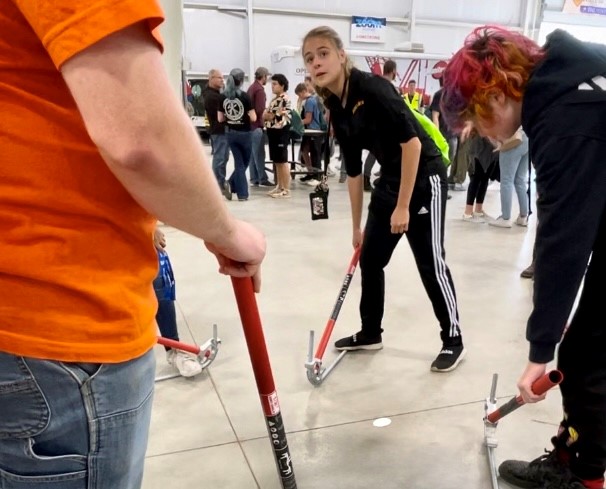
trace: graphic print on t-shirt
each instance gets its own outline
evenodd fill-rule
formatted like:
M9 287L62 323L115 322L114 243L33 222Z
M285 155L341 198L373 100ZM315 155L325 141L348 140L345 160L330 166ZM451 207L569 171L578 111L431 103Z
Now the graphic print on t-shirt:
M244 106L241 100L237 98L232 99L225 99L223 103L224 110L228 123L236 124L240 124L243 122L243 118L245 111Z

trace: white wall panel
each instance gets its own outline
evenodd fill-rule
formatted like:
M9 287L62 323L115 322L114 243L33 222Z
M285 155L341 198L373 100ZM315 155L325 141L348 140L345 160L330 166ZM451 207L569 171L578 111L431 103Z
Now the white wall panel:
M191 63L190 71L201 72L207 72L213 68L218 68L226 73L234 67L238 67L248 73L248 31L247 18L243 15L203 9L201 10L185 10L184 15L185 43L184 50L185 55Z
M162 58L172 87L179 98L183 98L182 81L182 42L184 29L182 11L182 4L181 0L161 0L161 5L165 13L165 22L160 26L160 31L164 44L164 53Z
M305 0L304 2L296 0L254 0L254 7L265 7L323 12L340 13L351 15L360 15L380 17L404 17L408 15L410 11L411 0Z
M450 54L458 50L466 36L474 26L489 23L518 27L523 27L527 3L539 0L414 0L416 21L411 34L407 23L388 22L390 18L409 18L412 0L305 0L253 0L254 14L253 21L254 57L252 61L255 66L270 66L270 53L277 45L300 45L303 37L308 30L319 25L330 25L340 34L346 46L355 49L372 49L391 51L401 42L411 40L423 43L427 54ZM226 72L236 65L249 72L248 37L248 23L246 18L239 13L221 11L211 8L185 9L186 56L192 61L192 71L206 72L216 66ZM387 42L383 44L349 43L350 22L349 17L356 14L388 17L386 38ZM247 5L247 0L194 0L208 7L214 5L230 6ZM282 9L300 11L298 15L276 12ZM553 4L564 0L548 0Z
M561 11L565 3L565 0L545 0L546 8L546 10L554 10Z
M521 26L522 18L521 12L525 4L524 0L491 1L481 0L432 0L430 1L417 1L415 4L416 15L418 19L429 19L444 20L475 23L493 23L502 25Z
M350 33L350 24L349 20L308 18L302 17L286 17L279 15L269 15L255 14L255 64L270 67L270 55L272 50L281 45L300 46L305 35L311 29L321 25L328 25L337 31L343 40L345 47L356 49L374 49L384 51L391 51L397 43L408 40L409 34L405 25L388 25L386 38L387 42L383 44L357 43L349 43ZM286 29L277 29L276 26L283 26L287 25Z
M425 25L417 25L415 29L415 40L421 40L424 44L426 53L451 55L461 47L466 36L472 31L472 27L448 27Z
M222 7L233 6L247 6L247 0L185 0L184 4L192 3L204 5L212 4L213 5L218 5Z

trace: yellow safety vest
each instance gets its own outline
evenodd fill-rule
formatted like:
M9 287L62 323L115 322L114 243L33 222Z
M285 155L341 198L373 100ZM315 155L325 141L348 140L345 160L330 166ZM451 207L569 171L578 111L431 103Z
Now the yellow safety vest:
M421 95L417 92L416 91L411 102L409 99L409 94L407 93L404 94L404 99L405 101L409 106L410 107L415 110L419 110L420 96Z

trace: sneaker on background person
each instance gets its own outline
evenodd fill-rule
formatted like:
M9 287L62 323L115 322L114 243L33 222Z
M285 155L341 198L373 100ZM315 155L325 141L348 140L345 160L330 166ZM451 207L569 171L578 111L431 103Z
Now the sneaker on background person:
M291 198L291 195L290 190L286 189L279 189L278 191L270 194L269 193L270 197L278 199L286 199Z
M369 350L379 350L383 348L381 335L372 338L366 337L362 331L361 331L351 336L345 337L335 342L335 349L342 351Z
M493 221L494 219L495 218L487 214L483 211L478 212L476 211L473 212L474 217L480 218L485 220L486 221Z
M520 273L520 277L523 278L530 278L530 279L534 278L535 265L533 261L529 266Z
M505 219L501 216L500 215L497 219L487 222L491 226L503 228L512 228L512 224L511 219Z
M233 194L230 183L226 180L223 185L223 194L226 199L231 201L233 197Z
M176 367L182 377L192 377L201 373L202 371L202 367L195 356L185 351L174 349L169 349L166 353L167 363L170 365Z
M467 214L464 213L461 219L465 222L478 223L485 223L486 221L483 216L479 213Z
M444 345L442 349L434 361L431 365L431 371L436 372L449 372L455 369L464 357L465 357L466 351L463 345L452 345L450 346Z

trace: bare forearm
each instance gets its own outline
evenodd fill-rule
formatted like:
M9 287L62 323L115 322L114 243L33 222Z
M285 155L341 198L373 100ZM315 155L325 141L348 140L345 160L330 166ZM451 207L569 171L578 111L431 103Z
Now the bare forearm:
M432 111L432 123L433 121L434 125L439 126L439 121L440 113L437 111Z
M118 161L110 152L100 148L102 155L113 173L139 204L163 222L207 241L213 242L228 239L234 218L228 213L196 132L185 116L185 120L175 120L169 127L170 121L165 119L166 127L162 130L150 130L150 140L145 150L139 150Z
M363 196L363 183L362 176L348 177L347 180L351 207L352 219L352 226L354 230L360 229L362 216Z
M143 25L135 25L106 38L66 62L61 70L81 113L90 136L99 149L109 168L136 200L148 211L166 223L210 242L221 240L224 245L231 238L233 222L222 200L199 138L169 82L158 49ZM140 87L153 87L148 91L142 91Z

